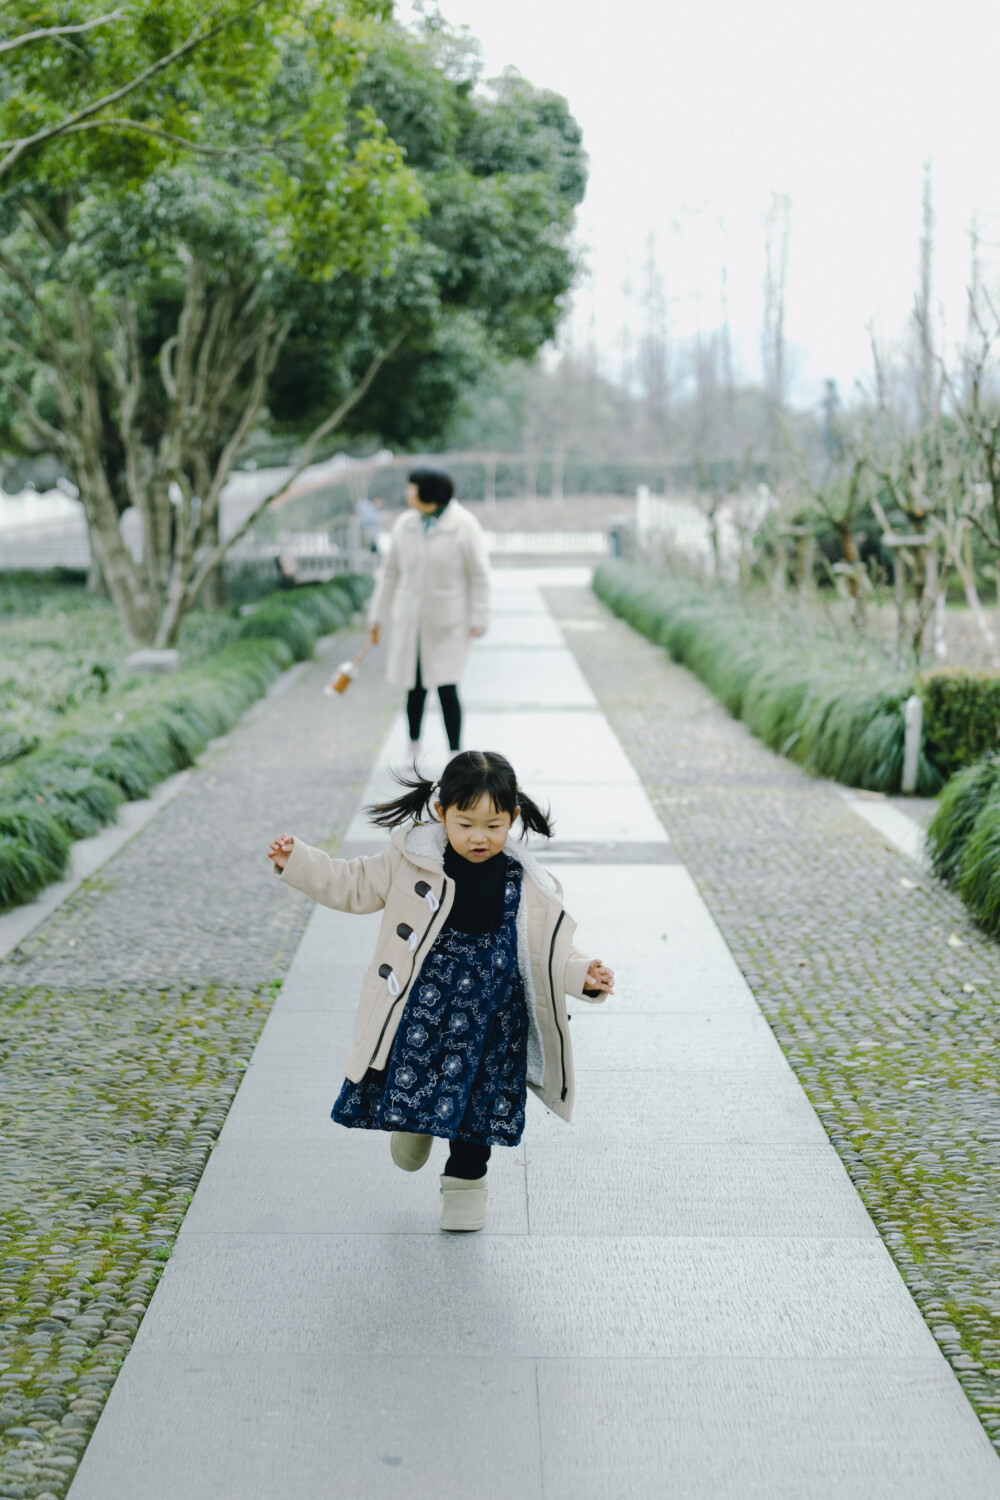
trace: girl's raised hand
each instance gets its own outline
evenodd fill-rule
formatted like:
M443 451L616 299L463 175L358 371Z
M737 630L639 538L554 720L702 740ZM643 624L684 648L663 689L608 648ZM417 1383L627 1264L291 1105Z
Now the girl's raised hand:
M599 960L593 960L588 968L585 988L602 991L608 994L613 994L614 980L613 972Z
M268 846L268 856L274 863L279 870L283 870L286 866L294 844L294 837L286 834L281 834Z

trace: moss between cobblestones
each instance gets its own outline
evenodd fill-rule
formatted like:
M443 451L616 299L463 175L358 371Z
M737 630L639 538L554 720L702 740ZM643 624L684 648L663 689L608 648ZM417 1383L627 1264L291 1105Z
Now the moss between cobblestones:
M0 1049L5 1074L0 1121L0 1496L63 1495L119 1366L133 1339L273 997L275 984L251 990L156 990L74 994L43 989L0 992Z
M211 739L229 730L245 710L293 660L310 657L318 637L344 627L372 588L370 578L340 577L326 585L273 596L240 623L236 640L220 649L209 662L173 677L144 682L116 698L103 714L79 721L71 731L53 739L0 775L0 910L31 900L45 885L65 874L72 840L94 834L114 820L121 801L147 797L158 782L191 764Z
M1000 1442L1000 951L974 928L956 897L881 842L838 798L767 753L713 706L697 683L604 614L609 630L568 635L582 668L656 807L925 1318L995 1444ZM601 608L583 592L552 591L547 595L555 610L573 617Z

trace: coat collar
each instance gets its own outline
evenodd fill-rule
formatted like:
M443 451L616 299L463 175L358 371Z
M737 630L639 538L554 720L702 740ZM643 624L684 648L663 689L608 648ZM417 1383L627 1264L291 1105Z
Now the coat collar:
M437 520L431 534L454 530L463 524L463 518L471 515L460 503L453 499ZM412 526L422 525L424 518L422 514L410 507L404 514Z
M415 864L438 873L442 871L447 838L443 826L436 821L404 825L394 830L390 841ZM539 863L528 849L516 839L508 839L503 851L521 864L526 875L546 894L556 895L559 889L554 879Z

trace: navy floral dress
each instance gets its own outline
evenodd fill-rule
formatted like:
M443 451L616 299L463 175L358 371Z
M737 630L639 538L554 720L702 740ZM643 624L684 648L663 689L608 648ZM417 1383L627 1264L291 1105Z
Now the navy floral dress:
M519 863L502 854L506 862L503 920L499 930L471 935L446 926L437 937L408 996L386 1069L368 1071L359 1084L346 1080L332 1111L333 1120L348 1127L417 1133L486 1145L516 1145L521 1139L525 1118L528 1023L522 981L518 967L516 920L523 872Z

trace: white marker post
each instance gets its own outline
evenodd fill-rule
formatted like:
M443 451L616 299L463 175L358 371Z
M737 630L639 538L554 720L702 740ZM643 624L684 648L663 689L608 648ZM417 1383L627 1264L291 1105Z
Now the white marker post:
M918 695L914 694L907 699L904 708L905 734L904 745L904 757L902 777L902 793L909 795L916 793L920 750L922 739L922 701Z

